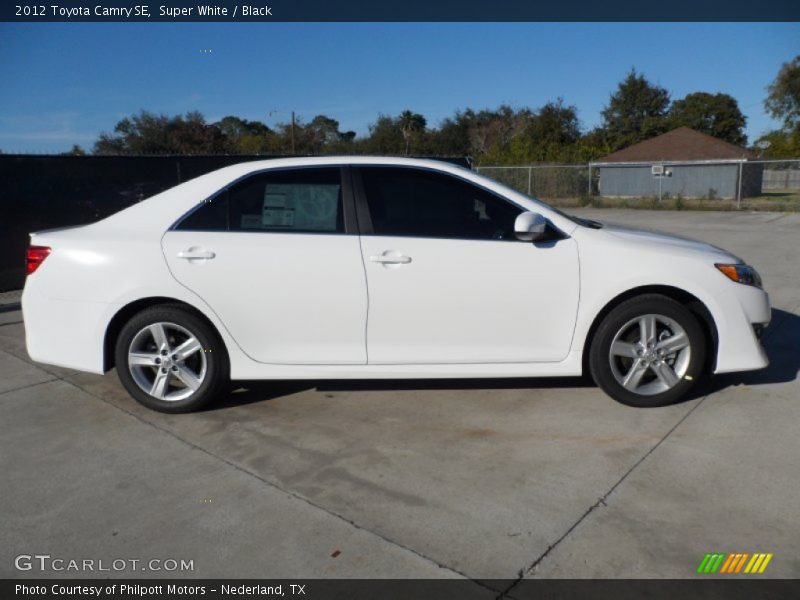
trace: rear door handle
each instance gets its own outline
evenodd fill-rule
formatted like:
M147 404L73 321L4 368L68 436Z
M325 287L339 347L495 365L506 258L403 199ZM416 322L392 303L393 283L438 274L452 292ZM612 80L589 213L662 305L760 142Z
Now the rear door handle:
M370 256L370 261L373 262L383 264L407 264L412 261L411 257L403 255L377 255L375 256Z
M215 253L210 251L190 250L185 251L181 251L177 253L177 257L183 259L212 259L215 257Z

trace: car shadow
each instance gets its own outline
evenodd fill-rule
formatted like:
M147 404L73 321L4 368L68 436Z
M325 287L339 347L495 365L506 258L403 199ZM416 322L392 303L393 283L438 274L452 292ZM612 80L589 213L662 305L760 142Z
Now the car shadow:
M259 402L269 401L294 394L302 391L315 389L321 393L372 391L485 390L524 389L583 388L594 387L594 383L587 377L544 377L540 378L480 378L458 379L403 379L347 380L307 380L301 381L269 380L238 381L233 384L234 388L229 395L209 405L204 411L212 411Z
M457 379L410 379L350 380L334 380L318 382L316 387L321 391L405 391L448 390L514 389L561 388L590 387L594 385L590 380L580 377L563 377L557 378L543 377L541 378L479 378Z
M312 389L322 392L359 391L399 391L545 389L587 388L596 386L588 376L580 377L504 378L436 379L326 380L274 380L236 381L230 394L209 406L206 410L212 411L272 400ZM765 370L718 375L707 379L680 402L692 401L723 389L742 384L752 386L790 382L797 378L800 367L800 316L780 309L773 309L771 323L764 334L763 342L771 363Z
M0 313L12 312L21 310L21 304L18 302L9 304L0 305Z
M245 381L235 381L231 385L230 394L220 397L202 409L201 412L211 412L261 402L270 401L316 387L312 381L263 380Z
M709 383L711 392L719 391L728 387L739 385L755 386L769 384L785 383L795 381L800 370L800 315L779 309L773 309L771 323L764 333L762 341L770 361L769 366L762 370L718 375L712 378Z
M302 381L268 380L238 381L234 383L234 388L228 396L221 398L204 409L206 411L213 411L260 402L269 401L294 394L302 391L315 389L319 392L324 393L359 391L408 391L463 390L539 389L550 388L582 388L593 387L594 383L589 378L577 377L544 378L535 378L408 379L352 380L306 380Z
M594 383L587 377L532 377L528 378L434 379L351 379L290 381L280 380L270 380L238 381L233 384L234 388L229 395L206 407L203 411L213 411L260 402L266 402L308 390L316 389L319 393L355 392L462 390L504 390L527 389L580 388L594 387Z

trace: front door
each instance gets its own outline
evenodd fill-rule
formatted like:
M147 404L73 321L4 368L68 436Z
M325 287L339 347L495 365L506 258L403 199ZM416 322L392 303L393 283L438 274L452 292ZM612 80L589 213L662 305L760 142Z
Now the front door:
M577 312L579 284L577 247L570 237L539 244L517 241L512 230L515 218L523 210L509 201L460 178L438 172L402 167L364 167L360 168L362 190L371 223L371 234L361 236L361 248L366 267L369 297L367 343L369 364L501 363L562 361L568 355Z

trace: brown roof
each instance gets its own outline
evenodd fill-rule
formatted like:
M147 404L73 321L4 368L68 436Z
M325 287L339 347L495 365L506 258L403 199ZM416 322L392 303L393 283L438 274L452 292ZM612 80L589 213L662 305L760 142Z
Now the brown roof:
M754 152L706 134L694 130L687 127L680 127L654 138L640 142L598 159L598 163L673 161L744 159L752 160L758 158Z

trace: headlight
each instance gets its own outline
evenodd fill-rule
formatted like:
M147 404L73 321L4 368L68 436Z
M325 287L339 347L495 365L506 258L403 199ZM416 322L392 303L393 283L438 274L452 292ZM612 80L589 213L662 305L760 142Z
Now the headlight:
M730 279L735 282L760 288L762 285L762 279L754 268L745 264L719 264L715 264L716 268Z

